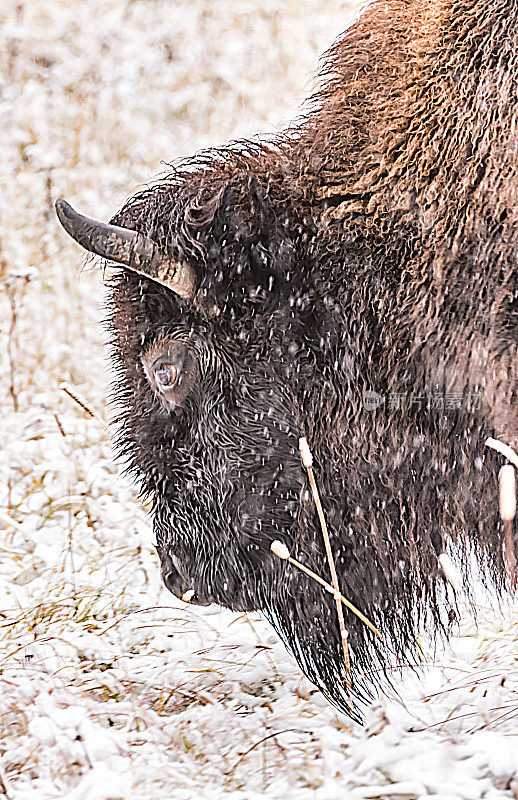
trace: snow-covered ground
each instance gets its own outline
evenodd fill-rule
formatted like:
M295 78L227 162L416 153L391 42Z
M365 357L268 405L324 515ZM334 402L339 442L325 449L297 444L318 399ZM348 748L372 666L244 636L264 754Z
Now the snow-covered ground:
M518 627L509 608L502 616L489 606L481 608L478 630L468 614L450 645L431 656L421 681L408 669L397 697L382 694L360 729L339 716L306 681L262 618L184 605L162 588L147 514L112 458L106 401L109 372L103 345L101 276L92 271L80 272L81 253L55 223L53 199L63 195L86 214L107 219L130 192L162 170L161 164L205 146L252 133L275 130L293 115L310 88L317 57L357 12L358 3L333 0L3 0L0 9L0 413L0 795L13 800L89 800L253 798L437 798L518 798ZM65 391L66 387L91 410L88 414Z

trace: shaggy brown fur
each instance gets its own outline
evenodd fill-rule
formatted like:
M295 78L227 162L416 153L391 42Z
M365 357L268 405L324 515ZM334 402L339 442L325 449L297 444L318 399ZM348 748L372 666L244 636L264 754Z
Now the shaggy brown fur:
M342 653L333 601L305 577L270 554L271 540L282 539L300 561L328 576L320 531L297 451L298 436L305 434L311 445L344 595L370 616L386 637L380 644L356 617L348 617L355 696L365 700L392 650L402 662L415 654L417 632L425 621L447 628L449 609L436 558L450 540L473 550L499 586L504 578L496 480L501 458L483 447L488 434L518 444L517 355L518 2L498 0L392 0L374 3L323 57L321 85L308 104L305 116L279 137L206 152L177 167L170 177L129 200L113 221L151 237L176 259L190 262L199 277L199 290L191 303L126 271L114 282L111 320L118 373L116 393L121 410L121 445L144 491L153 498L157 544L167 585L177 594L193 588L197 602L217 602L234 609L263 609L307 673L334 703L347 710ZM179 351L189 367L181 402L169 406L160 401L148 377L157 346L172 360ZM376 410L366 408L363 394L372 389L386 398ZM396 395L405 395L403 408L396 407Z

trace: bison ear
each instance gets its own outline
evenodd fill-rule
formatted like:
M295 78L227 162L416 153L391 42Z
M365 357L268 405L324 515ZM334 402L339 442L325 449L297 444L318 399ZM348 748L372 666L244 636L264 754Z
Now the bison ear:
M210 248L210 255L216 268L216 282L221 284L221 291L230 292L241 300L251 299L256 302L276 299L287 285L294 257L294 250L285 221L286 209L270 197L260 178L252 173L245 172L234 175L220 192L213 220L213 238Z

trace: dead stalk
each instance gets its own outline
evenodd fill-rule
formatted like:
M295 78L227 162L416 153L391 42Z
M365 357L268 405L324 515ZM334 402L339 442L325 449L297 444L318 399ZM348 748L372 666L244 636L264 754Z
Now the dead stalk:
M16 387L15 342L15 335L17 320L16 296L14 286L9 291L9 298L11 309L11 313L10 324L8 334L7 347L9 366L9 393L12 399L14 411L17 412L19 407L18 398Z
M504 537L502 552L506 573L511 591L515 592L517 585L517 565L514 541L514 521L516 514L516 483L515 468L518 468L518 456L512 448L499 440L488 438L485 444L505 457L509 463L502 467L499 474L499 509L504 528Z
M73 465L77 480L81 479L78 466L74 453L74 451L69 442L67 435L56 412L53 414L59 431L64 441L68 451L68 453ZM84 508L89 527L94 528L94 524L87 501L86 495L84 498Z
M381 638L381 633L365 615L340 593L337 594L333 586L312 570L292 557L287 549L281 542L274 541L271 546L271 550L282 559L286 560L291 564L302 571L322 586L327 591L334 595L335 599L339 599L341 603L354 613L375 635Z
M108 431L108 427L102 418L89 408L83 400L81 400L65 381L60 381L59 388L71 399L91 418L95 419Z
M9 800L12 796L8 787L9 785L4 771L2 766L0 764L0 789L7 800Z
M518 456L514 450L509 446L499 440L494 439L490 437L486 440L485 445L493 449L498 452L505 457L506 457L509 462L514 465L514 467L518 469Z
M304 437L299 440L299 447L303 464L306 468L323 535L326 552L331 574L338 618L346 671L346 683L351 707L353 707L352 692L352 687L348 641L348 633L346 629L341 600L341 596L335 564L326 523L312 467L313 463L312 455L307 441Z

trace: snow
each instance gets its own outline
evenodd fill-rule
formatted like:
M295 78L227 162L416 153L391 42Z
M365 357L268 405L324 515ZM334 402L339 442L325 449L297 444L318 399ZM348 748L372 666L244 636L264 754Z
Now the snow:
M259 0L133 1L3 0L0 12L2 43L0 50L0 380L2 385L0 471L0 793L13 800L117 800L172 797L176 800L282 798L329 800L353 798L518 798L518 655L515 605L500 612L491 604L478 608L478 628L468 610L450 644L434 650L423 631L424 669L421 679L405 668L397 692L381 691L362 728L337 715L299 671L266 622L258 614L239 615L211 607L202 609L179 602L162 587L148 514L114 460L109 435L107 397L110 375L104 350L102 277L90 269L81 272L81 253L58 226L51 205L58 195L67 197L83 212L106 220L127 195L178 156L243 135L275 130L291 117L309 89L317 57L357 12L357 4L332 0L304 0L298 4ZM93 412L87 414L63 389L63 384Z

